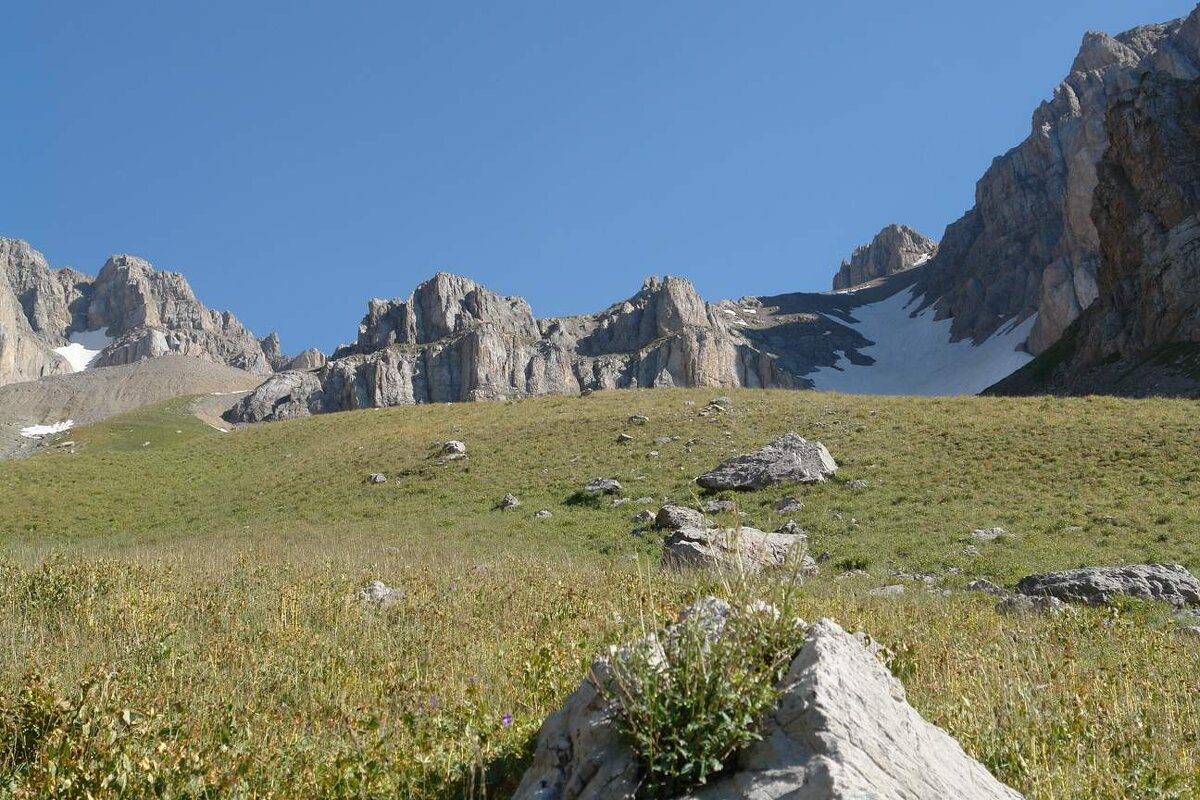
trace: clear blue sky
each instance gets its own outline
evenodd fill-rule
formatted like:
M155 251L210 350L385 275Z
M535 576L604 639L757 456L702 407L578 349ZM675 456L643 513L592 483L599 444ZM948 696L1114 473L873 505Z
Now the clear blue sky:
M369 297L404 295L437 269L464 273L501 292L524 295L540 316L595 310L633 293L647 274L688 275L707 299L826 288L840 259L887 222L906 222L936 237L971 204L975 182L991 160L1027 135L1031 112L1066 73L1085 29L1117 30L1185 15L1194 5L1186 0L1049 0L889 2L542 1L466 2L60 2L7 2L0 59L5 92L0 135L0 234L27 239L54 263L95 273L109 253L130 252L186 274L206 304L231 309L258 335L278 328L289 352L351 340Z

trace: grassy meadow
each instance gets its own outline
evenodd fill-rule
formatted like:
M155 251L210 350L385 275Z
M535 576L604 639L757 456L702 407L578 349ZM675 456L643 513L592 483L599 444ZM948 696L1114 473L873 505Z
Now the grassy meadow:
M793 518L807 531L823 572L806 583L798 603L807 619L829 616L886 644L914 705L1008 783L1033 798L1191 798L1200 796L1200 641L1177 633L1165 608L1133 602L1054 618L1001 617L985 594L932 591L895 573L936 575L938 589L956 590L977 577L1007 584L1032 571L1134 562L1179 562L1200 573L1200 461L1195 402L1115 399L886 398L775 391L733 391L728 412L699 415L714 391L655 390L501 403L413 407L339 414L221 433L194 419L184 399L65 434L76 445L0 464L0 797L507 797L524 770L541 720L579 683L591 658L605 646L666 622L686 600L709 591L771 597L780 587L769 577L742 586L709 576L664 573L654 533L634 534L630 517L641 508L704 501L692 479L728 455L753 449L789 429L826 444L842 467L834 483L733 495L738 510L718 518L770 530ZM376 578L404 591L404 600L384 610L362 609L353 593ZM574 493L595 476L618 478L630 503L579 502ZM448 438L466 441L469 458L444 462L437 445ZM994 543L975 542L970 529L997 526L1014 535ZM781 516L771 506L788 493L804 498L804 510ZM871 597L869 588L900 582L909 589L900 597ZM507 491L523 501L515 512L495 509Z

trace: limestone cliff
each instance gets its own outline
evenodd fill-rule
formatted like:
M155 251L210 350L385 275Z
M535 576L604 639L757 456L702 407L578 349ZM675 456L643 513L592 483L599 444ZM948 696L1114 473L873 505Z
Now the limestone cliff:
M1034 113L1030 137L994 162L976 186L976 205L947 230L917 289L934 305L939 318L953 317L953 336L981 341L999 328L1038 314L1027 345L1035 354L1048 348L1098 295L1097 275L1100 258L1100 238L1090 213L1097 180L1096 167L1109 142L1104 123L1108 107L1119 95L1135 86L1144 72L1161 70L1182 79L1200 76L1200 12L1198 8L1183 20L1141 27L1116 36L1088 32L1068 77Z
M43 256L23 241L0 238L0 385L72 371L72 365L53 349L64 347L74 334L98 332L110 339L92 366L111 366L172 353L192 356L261 374L269 374L273 369L261 345L231 313L212 311L198 301L186 279L178 273L155 270L147 261L124 255L110 257L95 279L70 268L52 269Z
M796 379L778 368L775 358L754 348L747 339L724 322L715 309L700 299L691 283L682 278L649 279L635 296L594 315L537 320L521 298L501 296L465 278L441 273L418 287L408 299L371 300L354 345L345 346L315 372L286 372L269 379L229 414L233 421L257 422L322 412L417 403L501 399L553 394L574 394L587 389L686 386L793 386Z
M1164 71L1146 74L1136 88L1125 93L1106 115L1109 146L1100 165L1092 215L1099 237L1101 255L1097 301L1070 327L1061 341L1029 365L992 389L994 393L1029 393L1049 391L1077 394L1176 395L1200 397L1200 80L1182 80Z

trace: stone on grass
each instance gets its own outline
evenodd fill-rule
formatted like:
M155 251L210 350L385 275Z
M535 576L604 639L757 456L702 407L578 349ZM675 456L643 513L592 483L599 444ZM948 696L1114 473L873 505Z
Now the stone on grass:
M702 511L706 513L732 513L736 508L736 504L729 500L720 499L709 501L702 506Z
M729 458L711 471L698 477L696 482L704 488L716 490L728 489L743 490L757 489L780 483L816 483L826 481L836 473L838 466L824 445L806 440L795 433L787 433L756 452Z
M1017 591L1026 595L1051 596L1067 602L1078 602L1096 605L1108 603L1116 594L1162 601L1177 607L1200 605L1200 581L1181 565L1150 564L1100 568L1086 568L1032 575L1022 578L1017 585Z
M985 579L977 579L968 583L965 588L969 591L980 592L989 594L1000 597L1006 597L1010 594L1006 589L992 582Z
M655 521L658 528L669 530L676 530L689 527L696 528L705 528L710 526L708 520L697 510L670 504L662 507L656 516Z
M701 528L684 528L674 531L665 539L662 561L664 566L674 568L705 568L753 574L769 568L792 566L794 559L800 558L799 567L802 574L815 574L818 565L804 551L805 540L798 537L775 533L769 533L746 526L736 528L719 529Z
M538 511L533 515L534 519L547 519L553 516L552 512L548 510L543 509Z
M465 443L455 440L444 442L442 449L443 453L449 456L461 456L466 454L467 450Z
M760 738L731 759L727 768L712 783L676 800L934 800L1021 800L1021 795L995 779L982 764L970 758L949 734L925 720L907 701L904 688L866 645L865 637L853 636L829 619L805 628L805 641L779 685L780 696L755 726ZM541 727L532 761L512 800L627 800L636 796L640 779L638 759L613 718L620 710L599 690L613 679L610 662L602 658L593 665L590 676ZM726 604L698 610L711 629L710 639L719 636L731 611ZM673 628L632 647L656 648L665 669L670 667L663 641L669 641Z
M613 479L597 477L588 481L584 488L585 492L595 495L604 494L614 494L619 493L622 489L621 483Z
M634 441L634 436L624 433L620 433L617 437L617 441L620 443L626 443Z
M385 474L379 473L374 473L369 476L369 482L373 484L379 484L387 482L387 478Z
M642 510L633 515L632 522L636 524L644 524L653 521L656 517L655 512L648 510Z
M650 421L649 418L643 415L633 415L629 417L628 422L635 425L645 425Z
M1009 535L1005 529L998 527L983 529L976 529L971 531L971 536L980 541L989 542L1000 538L1004 538Z
M795 513L803 510L804 504L802 499L794 496L789 496L783 498L775 503L773 507L775 511L782 513Z
M502 510L508 510L517 508L521 506L521 501L516 496L508 492L500 502L498 507Z
M869 484L868 481L860 479L846 481L846 487L853 489L863 489L868 488Z
M808 532L803 529L793 520L790 520L778 528L776 532L782 534L793 536L799 536L808 539Z
M360 603L365 607L387 607L403 599L404 595L402 591L388 586L383 581L375 581L357 592Z
M898 596L903 594L907 591L903 585L897 584L874 588L868 591L867 594L872 596L889 597Z

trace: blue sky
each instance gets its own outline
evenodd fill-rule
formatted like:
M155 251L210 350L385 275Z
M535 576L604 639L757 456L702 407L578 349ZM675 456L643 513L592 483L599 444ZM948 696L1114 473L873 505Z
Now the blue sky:
M1031 113L1066 73L1085 29L1117 30L1185 15L1193 5L1183 0L1011 0L1007 3L779 2L509 0L505 2L57 2L7 3L0 64L6 108L0 128L0 234L27 239L54 263L95 273L110 252L131 252L186 275L207 305L231 309L260 336L277 328L287 351L351 340L369 297L404 295L436 270L459 271L501 292L525 295L539 316L596 310L633 293L649 273L689 276L707 299L827 288L839 260L889 222L907 222L935 238L971 204L975 182L991 160L1027 135Z

